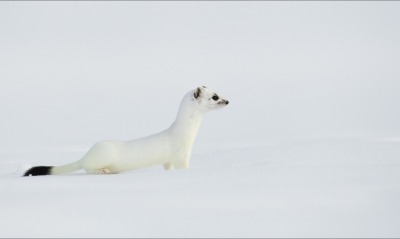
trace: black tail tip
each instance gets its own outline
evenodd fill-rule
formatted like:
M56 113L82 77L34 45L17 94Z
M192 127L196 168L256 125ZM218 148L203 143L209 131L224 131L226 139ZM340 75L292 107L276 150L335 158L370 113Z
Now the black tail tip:
M24 173L26 174L23 175L24 177L29 176L37 176L50 175L51 173L52 166L36 166L38 167L33 167Z

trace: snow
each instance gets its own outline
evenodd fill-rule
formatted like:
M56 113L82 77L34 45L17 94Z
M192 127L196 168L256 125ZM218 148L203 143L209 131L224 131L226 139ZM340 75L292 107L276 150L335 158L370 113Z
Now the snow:
M333 237L400 237L400 93L400 44L400 2L289 1L145 2L123 2L103 1L9 2L0 2L0 237ZM23 178L19 176L31 166L65 164L81 158L94 143L103 140L130 140L164 130L173 122L181 98L188 90L206 84L231 102L226 108L208 113L202 122L188 170L164 171L160 166L114 175L87 175L82 172L67 175Z
M307 140L273 143L260 146L224 149L203 148L200 152L194 153L189 170L164 171L161 166L115 175L87 175L81 172L69 175L24 178L5 172L26 166L17 160L13 166L10 162L1 165L0 184L2 195L0 201L2 237L398 237L400 233L399 227L400 207L400 173L400 143L377 140L353 140ZM57 160L58 164L69 162L66 156L76 156L79 152L64 150L56 153L66 158Z

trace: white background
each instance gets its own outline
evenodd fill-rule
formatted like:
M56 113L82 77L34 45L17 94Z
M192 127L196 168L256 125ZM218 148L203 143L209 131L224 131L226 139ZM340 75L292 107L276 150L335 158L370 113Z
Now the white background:
M207 142L210 137L220 141L224 139L265 139L271 137L307 136L320 137L341 136L352 137L376 135L395 136L400 135L399 90L400 36L398 27L400 22L399 2L15 2L2 2L0 6L0 100L1 118L0 128L2 145L37 144L44 143L58 146L66 144L89 144L100 139L131 139L159 131L169 126L176 114L179 102L184 93L198 85L206 85L228 98L232 104L226 111L211 114L206 118L200 134L199 142Z

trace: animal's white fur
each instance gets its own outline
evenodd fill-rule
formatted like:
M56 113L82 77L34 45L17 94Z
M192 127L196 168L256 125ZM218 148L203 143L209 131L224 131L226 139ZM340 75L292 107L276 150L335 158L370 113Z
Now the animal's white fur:
M166 170L175 169L188 169L193 145L201 123L203 115L208 111L226 106L229 102L221 97L217 100L212 99L217 93L205 87L199 87L188 92L182 99L176 119L168 129L157 134L146 137L128 141L103 141L95 144L86 154L82 159L73 163L61 166L52 167L51 174L61 174L83 169L92 174L102 174L117 173L129 170L142 168L155 165L162 164Z

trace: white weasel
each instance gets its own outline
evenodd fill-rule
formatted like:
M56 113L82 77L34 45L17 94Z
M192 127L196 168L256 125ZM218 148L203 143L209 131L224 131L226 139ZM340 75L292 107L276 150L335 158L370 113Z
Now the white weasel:
M62 174L84 169L87 173L96 174L110 174L162 164L166 170L175 169L188 169L193 145L204 114L210 110L219 109L227 105L229 101L224 99L213 91L203 86L190 91L182 99L176 119L168 129L157 134L146 137L128 141L104 141L96 143L86 154L83 158L75 162L61 166L39 166L29 169L23 176L55 175Z

